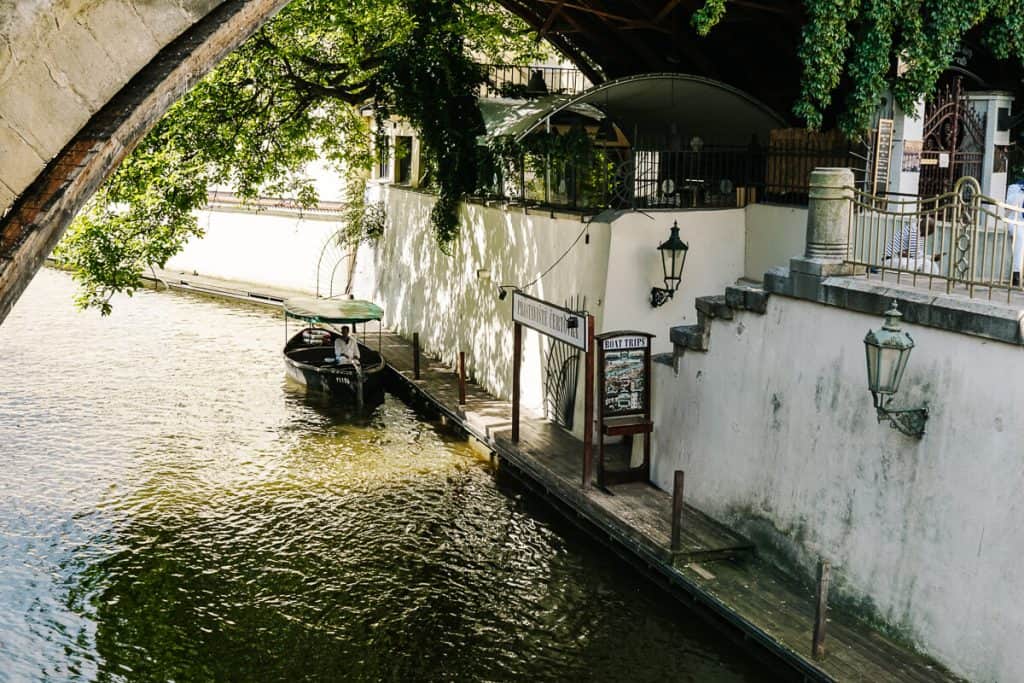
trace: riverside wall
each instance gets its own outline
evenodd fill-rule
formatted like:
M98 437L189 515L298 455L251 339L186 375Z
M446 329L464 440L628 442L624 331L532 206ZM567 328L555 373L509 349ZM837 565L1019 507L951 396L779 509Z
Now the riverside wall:
M1024 661L1018 639L1024 628L1024 569L1019 561L1024 523L1024 456L1024 420L1024 347L958 332L904 323L916 343L896 402L900 408L927 405L930 414L924 438L917 440L878 423L867 384L863 337L882 323L881 317L781 295L770 295L765 314L738 310L733 320L713 319L706 353L686 351L678 361L678 374L665 364L655 368L653 481L669 490L675 469L686 471L687 496L695 505L747 533L763 552L811 579L819 557L833 563L831 599L903 638L973 681L1024 681Z

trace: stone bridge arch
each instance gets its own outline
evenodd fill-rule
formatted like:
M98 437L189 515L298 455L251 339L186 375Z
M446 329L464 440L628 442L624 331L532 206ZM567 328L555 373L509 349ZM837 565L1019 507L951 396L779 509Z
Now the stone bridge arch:
M177 99L288 2L284 0L19 0L0 4L0 324L85 201Z

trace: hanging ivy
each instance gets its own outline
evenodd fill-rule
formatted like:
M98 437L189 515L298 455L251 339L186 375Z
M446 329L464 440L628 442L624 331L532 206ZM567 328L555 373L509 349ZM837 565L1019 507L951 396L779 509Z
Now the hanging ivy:
M803 67L800 96L793 111L812 128L820 128L826 111L833 105L833 95L844 78L848 83L848 94L839 118L840 128L851 137L869 129L878 103L887 89L892 91L896 100L904 109L912 110L919 99L934 92L940 76L950 65L968 32L981 26L986 44L997 58L1016 59L1024 66L1024 0L803 0L806 16L799 53ZM705 35L726 15L725 0L707 0L691 19L698 34Z

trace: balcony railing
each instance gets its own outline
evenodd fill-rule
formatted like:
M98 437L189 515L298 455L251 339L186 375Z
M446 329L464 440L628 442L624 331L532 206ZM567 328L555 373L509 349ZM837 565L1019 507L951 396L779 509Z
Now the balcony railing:
M537 97L550 94L558 94L575 95L583 92L592 85L581 71L573 68L525 65L480 64L485 71L486 79L479 93L479 97L507 97L522 98Z
M681 208L714 208L737 207L756 202L776 202L801 205L807 202L807 174L800 175L795 169L812 168L825 157L834 165L850 165L849 148L827 149L749 145L745 146L706 145L698 149L676 150L609 148L596 147L590 158L574 161L554 160L536 155L494 161L484 172L478 192L481 197L555 208L585 211L606 209Z
M958 182L953 192L926 199L897 199L875 196L854 190L852 199L846 262L864 269L868 277L895 283L991 298L998 294L1009 300L1022 289L1013 276L1015 270L1019 272L1021 254L1014 265L1014 246L1024 252L1024 225L1019 210L995 199L981 195L977 181L967 176Z

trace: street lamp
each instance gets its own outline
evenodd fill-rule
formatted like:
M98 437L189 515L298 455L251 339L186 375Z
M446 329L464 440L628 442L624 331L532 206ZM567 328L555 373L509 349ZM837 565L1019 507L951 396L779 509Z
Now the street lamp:
M864 339L869 387L872 393L879 423L887 419L891 426L906 435L918 438L922 437L928 416L927 408L913 409L892 409L888 408L897 392L914 344L910 335L900 329L901 315L894 300L892 306L885 313L885 322L880 329L869 331Z
M669 238L657 247L661 254L665 287L654 287L651 291L651 306L659 307L671 299L680 286L681 276L688 250L688 244L682 241L679 236L679 225L674 221Z

